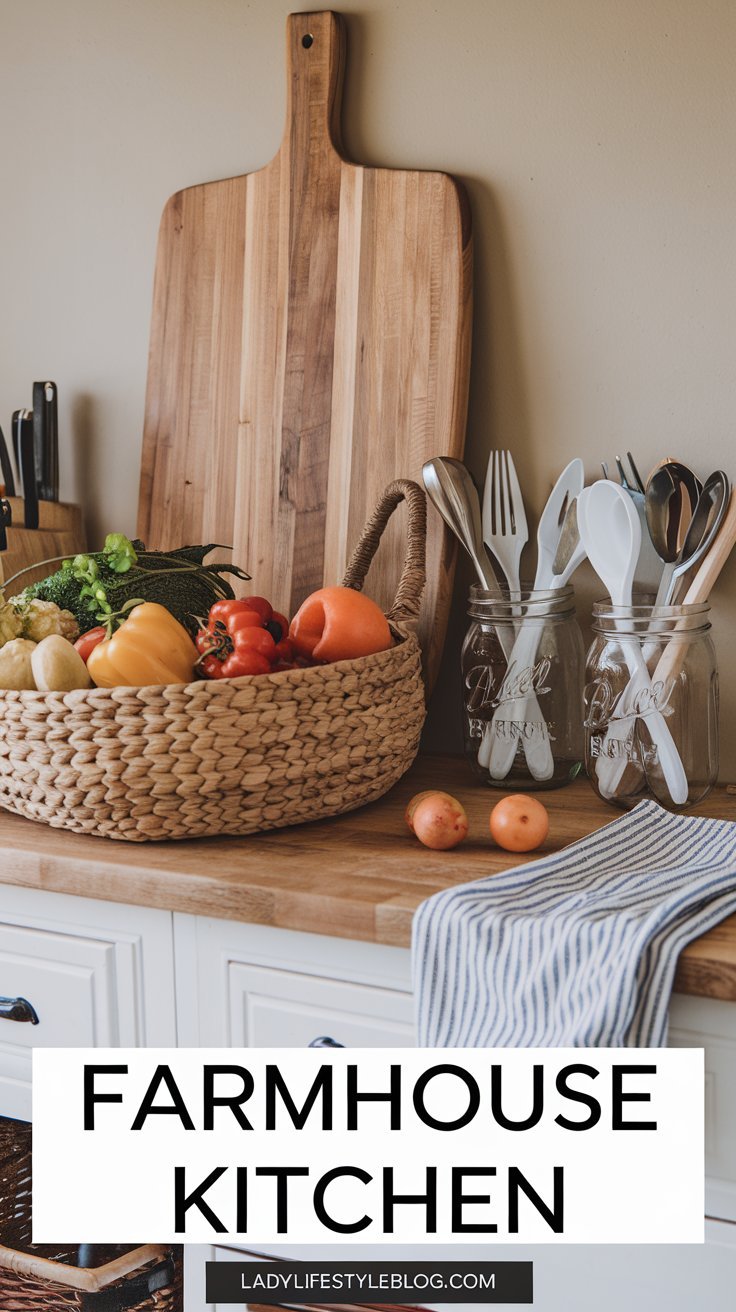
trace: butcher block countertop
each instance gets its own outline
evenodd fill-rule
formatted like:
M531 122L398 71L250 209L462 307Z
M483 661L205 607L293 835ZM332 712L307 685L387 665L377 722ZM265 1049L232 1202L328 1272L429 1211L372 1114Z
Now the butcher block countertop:
M506 869L531 858L502 852L491 843L487 815L500 794L478 783L463 758L424 755L388 795L376 803L336 819L234 839L204 839L164 843L127 843L78 835L0 812L0 882L19 886L405 947L410 944L412 913L424 898L442 889ZM736 1001L736 915L682 951L675 986L679 992ZM418 791L434 787L456 794L468 811L471 835L451 853L426 850L409 833L402 818L407 801ZM554 851L614 819L619 812L599 802L585 778L566 788L540 794L550 811L550 834L537 855ZM736 793L720 785L697 810L698 814L736 820Z

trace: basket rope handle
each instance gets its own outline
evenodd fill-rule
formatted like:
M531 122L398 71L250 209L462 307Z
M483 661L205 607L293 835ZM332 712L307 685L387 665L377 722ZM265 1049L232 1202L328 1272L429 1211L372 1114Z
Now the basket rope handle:
M369 567L378 548L384 530L393 512L403 499L407 505L408 515L406 556L393 603L386 617L396 622L406 622L417 617L426 580L426 497L419 485L411 480L399 479L389 484L383 493L374 512L367 522L349 560L342 585L362 590Z

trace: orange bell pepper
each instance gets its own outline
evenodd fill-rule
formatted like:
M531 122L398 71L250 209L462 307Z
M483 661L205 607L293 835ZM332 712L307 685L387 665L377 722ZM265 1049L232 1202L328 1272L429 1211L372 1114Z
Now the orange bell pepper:
M145 601L132 609L122 625L112 637L99 643L89 655L87 665L89 675L98 687L138 687L166 684L186 684L194 680L194 665L198 657L198 652L187 631L163 605Z
M352 588L339 586L329 586L313 592L303 603L291 623L289 637L298 653L318 661L328 662L368 655L385 650L394 644L386 617L374 601Z

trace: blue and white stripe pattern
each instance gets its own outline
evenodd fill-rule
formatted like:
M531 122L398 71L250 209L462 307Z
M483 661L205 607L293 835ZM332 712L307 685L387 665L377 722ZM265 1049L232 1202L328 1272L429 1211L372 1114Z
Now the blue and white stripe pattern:
M666 1043L669 1002L678 956L683 947L736 910L736 823L669 813L655 803L646 801L589 836L551 856L432 896L418 908L413 925L413 962L418 1041L421 1046L517 1047L550 1046L661 1046Z

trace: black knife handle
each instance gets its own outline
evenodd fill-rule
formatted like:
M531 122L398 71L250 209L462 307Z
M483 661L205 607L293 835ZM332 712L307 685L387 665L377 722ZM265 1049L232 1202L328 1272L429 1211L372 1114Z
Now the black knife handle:
M42 500L58 500L58 421L56 384L51 381L38 381L33 383L33 421L35 464L37 477L38 495Z
M13 447L16 468L22 481L20 447L20 430L19 421L23 412L20 410L15 410L12 415L11 428L11 436ZM22 490L19 487L19 496Z
M27 409L15 412L14 419L17 425L17 445L19 450L25 512L25 528L37 529L39 524L38 498L34 444L34 434L33 413Z
M0 426L0 466L2 470L2 479L5 486L5 494L8 496L15 496L15 479L9 451L2 428Z

